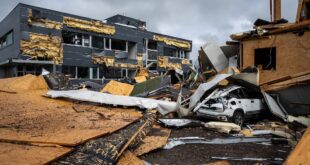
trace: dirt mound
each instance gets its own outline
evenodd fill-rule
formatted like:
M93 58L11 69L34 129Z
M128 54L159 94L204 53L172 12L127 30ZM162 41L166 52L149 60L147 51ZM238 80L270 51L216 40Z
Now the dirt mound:
M21 77L17 77L4 79L0 79L0 91L9 92L16 92L32 90L41 90L48 89L48 85L47 85L43 76L36 76L29 74L26 75Z

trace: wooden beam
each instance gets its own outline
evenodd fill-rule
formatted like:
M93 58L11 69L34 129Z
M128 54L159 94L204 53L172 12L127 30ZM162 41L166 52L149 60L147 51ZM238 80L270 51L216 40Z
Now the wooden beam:
M296 19L296 23L300 22L301 21L300 18L301 20L301 15L303 3L303 0L299 0L297 12Z
M274 0L273 5L273 13L274 11L273 16L273 20L274 22L281 19L281 0Z
M310 19L308 20L306 20L299 23L293 24L293 25L282 28L276 29L269 32L269 34L272 34L285 32L290 31L297 30L310 26Z

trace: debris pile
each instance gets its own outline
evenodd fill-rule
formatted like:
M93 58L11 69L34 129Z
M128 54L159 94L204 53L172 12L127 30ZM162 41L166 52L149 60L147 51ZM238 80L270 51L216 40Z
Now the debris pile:
M295 61L289 66L284 66L283 61L298 55L305 57L307 50L301 51L301 46L291 45L295 51L293 55L283 51L286 47L281 38L290 37L295 41L309 43L309 20L300 19L297 23L292 24L283 19L268 21L257 19L253 30L231 35L231 40L226 46L219 46L214 43L207 43L199 49L198 65L187 65L187 69L180 64L190 63L183 59L182 63L172 63L166 55L159 58L158 66L169 69L164 73L153 73L147 66L139 65L132 76L119 79L102 79L101 83L92 81L74 82L62 73L45 73L39 76L28 75L21 77L0 80L0 159L6 164L47 164L168 164L172 163L201 164L225 160L224 162L267 163L308 164L308 150L310 118L309 103L309 85L310 75L309 60ZM32 52L34 58L52 58L56 61L62 61L61 47L57 38L48 38L30 33L30 40L22 42L22 50ZM63 24L69 27L105 34L114 34L115 28L100 22L86 21L65 17ZM190 43L155 35L154 40L182 48L189 48ZM116 65L113 57L106 59L93 55L93 59L97 64ZM27 22L37 25L52 26L50 21L33 18ZM272 48L264 48L259 45L269 45L272 39ZM36 49L40 45L47 48L42 51ZM17 154L22 156L16 158Z

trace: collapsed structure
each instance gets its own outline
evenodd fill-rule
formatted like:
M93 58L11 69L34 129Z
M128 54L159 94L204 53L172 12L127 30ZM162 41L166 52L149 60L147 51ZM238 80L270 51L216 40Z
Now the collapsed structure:
M157 56L157 71L165 73L160 75L154 73L152 69L153 62L143 59L135 64L120 60L126 58L132 52L107 50L93 52L81 62L81 66L90 61L95 65L100 65L107 71L112 70L114 74L117 67L129 69L121 77L132 77L128 79L105 80L100 83L85 80L81 83L69 83L68 75L53 73L44 70L40 76L28 75L0 80L0 146L0 158L7 164L21 163L41 164L150 164L200 164L223 160L220 164L238 163L297 164L309 164L310 115L308 99L310 74L308 51L310 21L309 23L309 0L300 0L296 23L292 24L281 18L280 0L273 0L273 17L271 22L258 19L253 30L231 35L232 41L228 41L226 46L219 46L214 43L208 43L202 46L198 56L199 69L190 66L187 60L172 62L170 56ZM108 19L106 23L68 15L62 17L62 22L52 19L41 19L43 13L37 12L35 8L27 7L27 26L31 25L30 29L43 28L61 31L62 36L48 34L39 34L33 31L26 34L28 38L21 41L21 53L33 58L21 60L29 62L47 60L55 65L59 63L62 69L66 68L65 63L74 62L73 52L64 51L73 48L84 53L85 46L93 45L94 33L106 36L122 35L117 33L122 27L128 30L133 28L142 33L149 34L145 29L145 23L122 16L115 16ZM161 49L160 44L186 50L192 46L188 41L153 33L151 42L158 41L157 49ZM81 42L82 45L63 44L63 41L71 41L68 29L74 30L74 44ZM79 34L80 30L90 33L89 37L82 35L80 41ZM79 67L75 67L75 78L79 78ZM95 75L92 68L87 71L91 77ZM14 59L5 64L6 68L13 64ZM103 42L105 49L107 38L104 37ZM107 72L104 76L111 77L111 72ZM114 52L113 56L105 53L110 51ZM137 73L130 75L135 68ZM137 51L141 48L137 42ZM113 43L113 36L109 43ZM14 158L21 153L21 157Z
M310 92L309 79L310 81L310 58L309 54L310 36L310 11L309 9L310 1L306 0L300 0L298 6L297 14L295 23L290 23L281 17L281 0L276 0L274 3L272 22L260 19L257 19L254 25L254 30L239 33L231 35L231 39L235 40L239 46L240 50L239 60L240 70L242 70L254 66L258 68L259 74L258 84L263 91L270 92L277 95L282 105L290 114L299 115L308 114L310 101L308 96Z
M121 15L115 15L103 21L97 20L51 10L32 6L24 4L18 4L4 20L0 24L1 33L0 48L0 77L12 77L30 74L38 75L41 71L44 68L51 72L59 72L70 75L74 79L90 79L97 80L103 78L111 78L134 77L137 68L142 68L148 66L150 70L156 71L160 73L165 71L170 68L185 69L190 62L189 57L192 47L192 42L188 40L147 31L146 26L146 22L125 16Z

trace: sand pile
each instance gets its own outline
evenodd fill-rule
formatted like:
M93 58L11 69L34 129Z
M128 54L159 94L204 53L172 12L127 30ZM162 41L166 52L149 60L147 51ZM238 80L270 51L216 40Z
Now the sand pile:
M32 90L37 90L48 89L48 85L46 84L45 80L42 75L40 76L36 76L29 74L26 75L21 77L17 77L4 79L0 79L0 91L9 92L16 92Z

